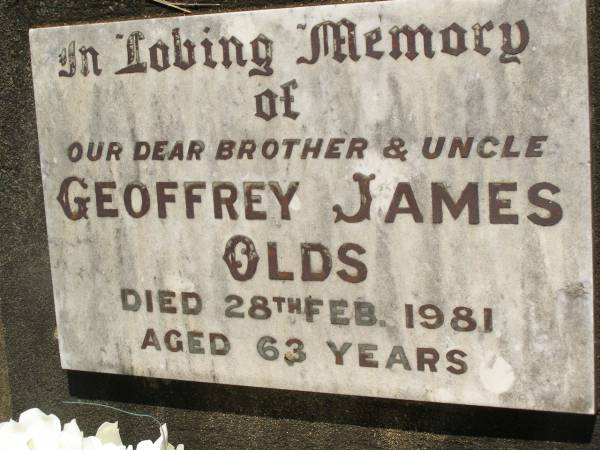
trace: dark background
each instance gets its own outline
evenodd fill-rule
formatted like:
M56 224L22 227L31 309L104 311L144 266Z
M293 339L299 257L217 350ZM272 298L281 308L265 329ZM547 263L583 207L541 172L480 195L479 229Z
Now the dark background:
M12 417L33 406L58 415L64 423L75 416L86 434L93 434L102 421L118 419L125 443L158 437L158 431L151 420L131 417L113 411L86 406L64 404L63 400L86 399L153 415L169 425L170 442L185 444L187 450L206 448L480 448L600 448L600 436L595 417L397 401L171 381L64 371L59 362L45 222L27 29L36 26L173 15L178 12L144 0L0 0L0 334L4 333L5 349L0 335L0 419L12 410ZM600 217L597 208L600 176L598 150L598 103L596 92L600 84L599 53L600 3L590 0L588 9L594 201L594 221L597 226ZM195 10L203 12L341 2L264 0L252 1L221 0L222 6ZM594 242L598 247L600 234L595 225ZM596 293L596 324L599 322ZM598 257L594 269L598 273Z

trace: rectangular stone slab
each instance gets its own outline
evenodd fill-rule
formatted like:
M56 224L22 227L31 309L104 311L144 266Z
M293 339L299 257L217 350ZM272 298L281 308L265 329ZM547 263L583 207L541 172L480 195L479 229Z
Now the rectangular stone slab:
M364 396L594 414L593 306L589 128L585 0L512 1L506 0L403 0L79 25L31 30L30 41L47 224L62 367L66 369Z

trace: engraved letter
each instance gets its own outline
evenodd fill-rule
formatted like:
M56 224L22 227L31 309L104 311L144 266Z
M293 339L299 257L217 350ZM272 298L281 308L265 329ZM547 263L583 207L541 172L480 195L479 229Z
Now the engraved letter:
M520 59L513 55L517 55L524 51L529 42L529 31L526 23L523 19L515 23L518 29L520 37L520 42L518 46L514 48L512 41L512 27L509 23L504 23L499 26L503 33L503 44L501 48L503 52L500 57L500 62L505 63L503 64L514 62L520 64ZM508 57L507 55L512 55Z
M246 281L252 278L256 272L258 263L260 258L256 251L253 241L248 237L241 235L235 235L227 242L223 258L228 267L233 278L238 281ZM236 249L240 243L244 246L239 252L247 257L247 265L246 270L242 273L239 269L244 265L236 258Z
M327 21L317 24L312 28L310 37L312 54L310 60L304 56L297 59L297 64L315 64L321 55L321 42L319 32L322 31L323 41L323 55L325 56L329 54L330 43L329 38L329 30L332 30L333 40L333 59L340 63L348 57L353 61L357 61L360 57L357 52L355 32L356 26L354 23L345 18L338 22ZM343 25L346 29L346 37L342 37L342 33L341 28ZM347 55L342 49L343 45L347 45Z
M129 36L127 40L127 66L114 73L118 74L145 73L147 70L147 62L140 62L140 56L139 41L144 39L144 35L138 31L134 31ZM122 35L118 35L119 38Z
M68 51L64 47L59 56L59 61L62 66L64 66L68 63L69 67L69 71L63 70L59 70L59 77L74 77L76 70L75 45L76 45L75 41L71 41L68 46Z
M358 212L353 216L348 216L342 211L342 207L338 204L333 206L333 210L336 214L336 217L334 221L336 223L342 220L348 223L357 223L366 220L370 220L370 208L372 200L370 192L370 184L371 180L375 179L375 175L371 174L368 176L356 172L353 176L353 180L359 183L360 206Z

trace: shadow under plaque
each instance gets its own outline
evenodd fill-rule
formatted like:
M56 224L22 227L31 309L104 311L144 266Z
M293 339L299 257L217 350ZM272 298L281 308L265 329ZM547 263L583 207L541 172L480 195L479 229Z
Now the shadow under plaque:
M545 440L582 443L591 441L596 416L458 405L419 402L260 388L104 374L68 370L69 394L80 399L142 404L183 409L300 420L314 422L322 422L465 436L536 440Z

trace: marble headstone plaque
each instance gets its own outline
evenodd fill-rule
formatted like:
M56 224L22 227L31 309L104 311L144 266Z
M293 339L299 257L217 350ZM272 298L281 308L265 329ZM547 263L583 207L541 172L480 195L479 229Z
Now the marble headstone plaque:
M405 0L89 24L31 30L30 37L42 174L61 359L65 369L253 386L424 401L582 413L594 412L591 204L585 1Z

